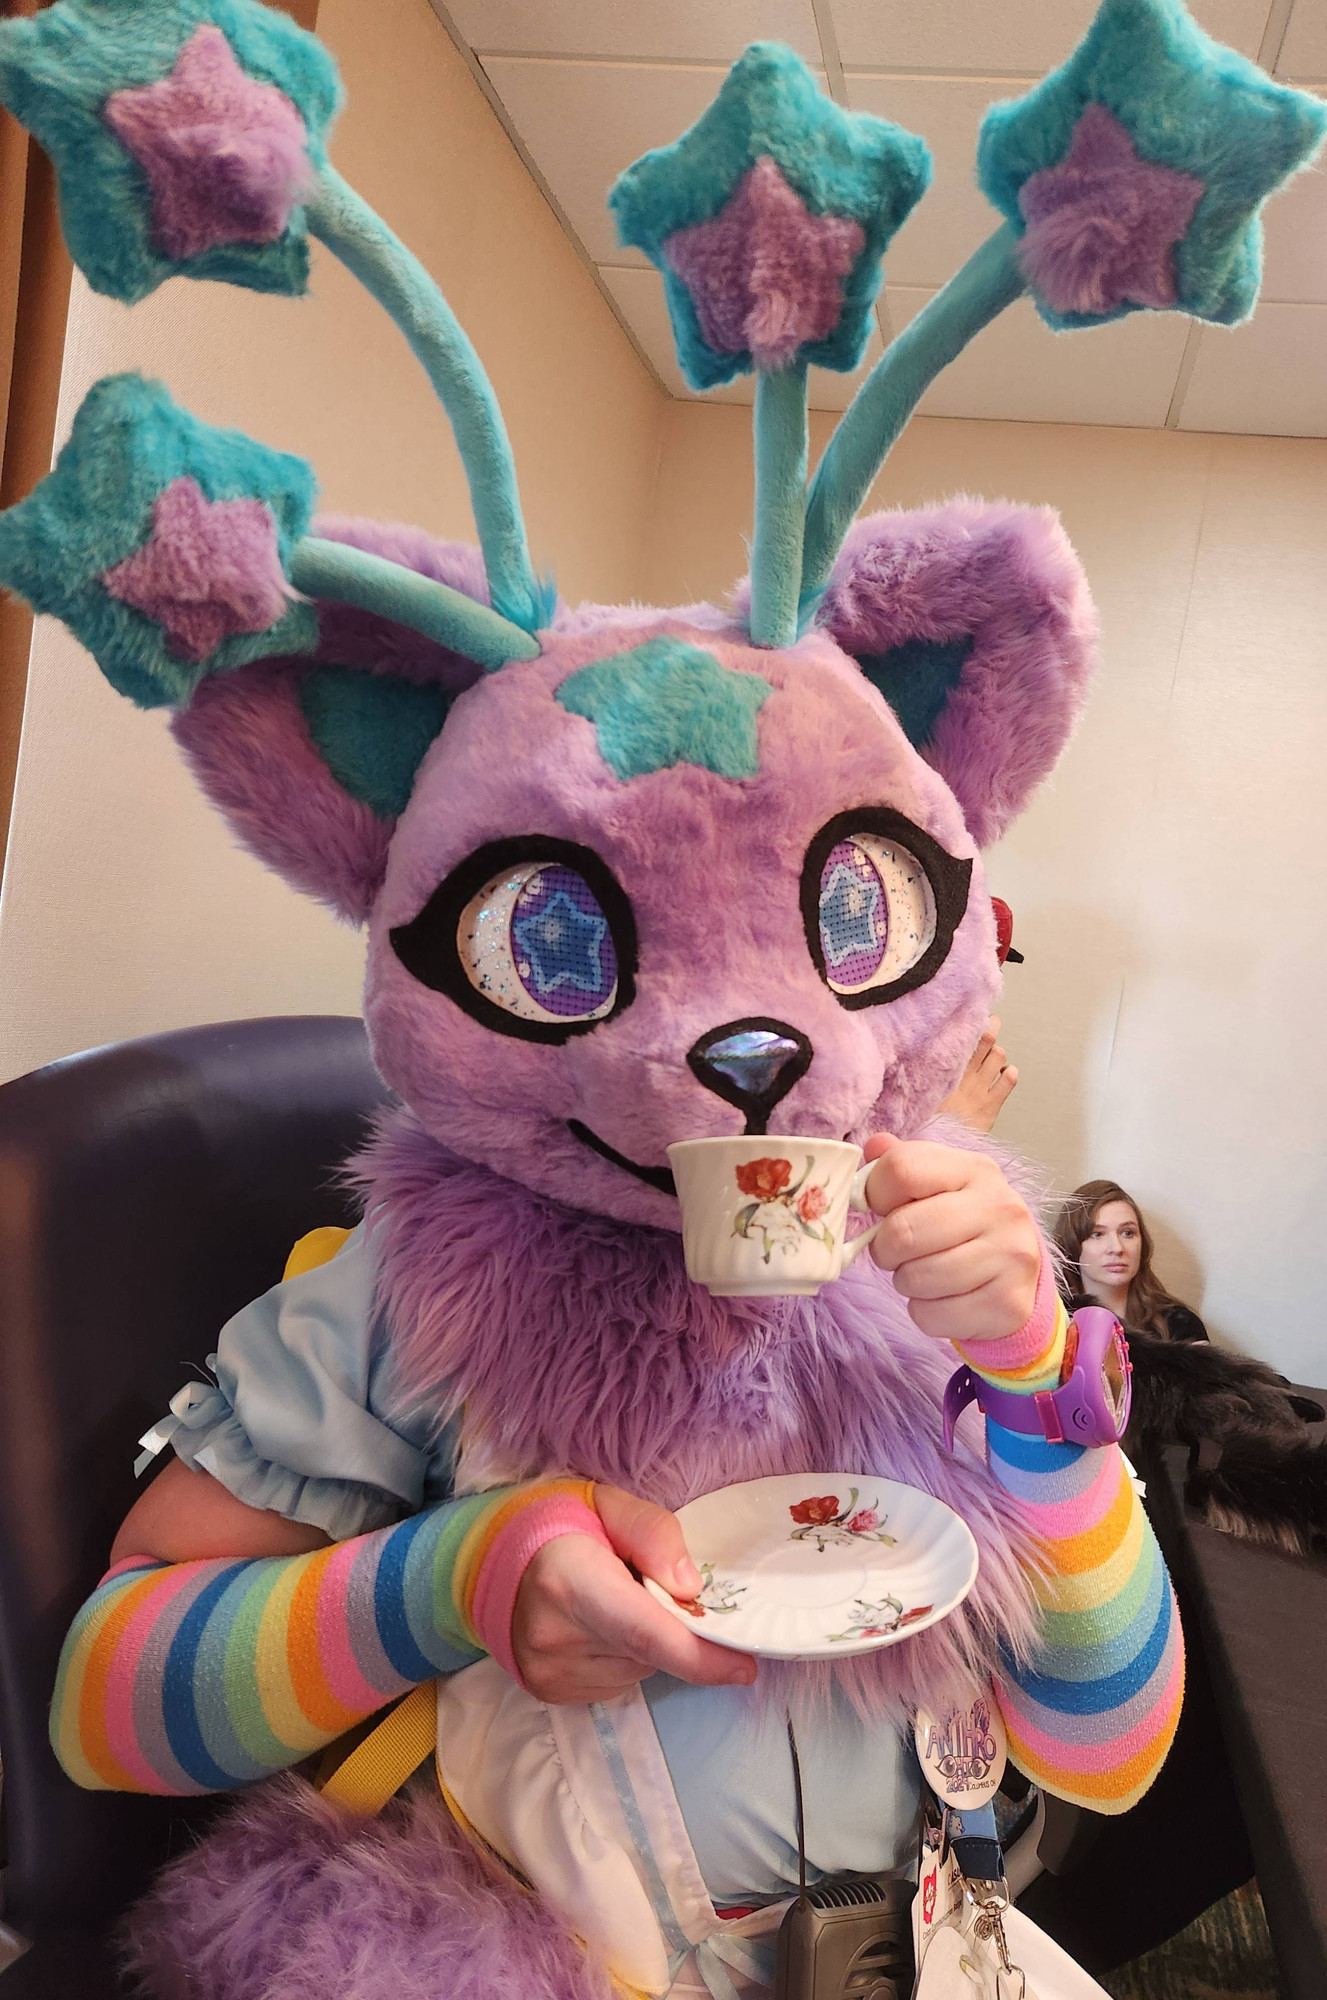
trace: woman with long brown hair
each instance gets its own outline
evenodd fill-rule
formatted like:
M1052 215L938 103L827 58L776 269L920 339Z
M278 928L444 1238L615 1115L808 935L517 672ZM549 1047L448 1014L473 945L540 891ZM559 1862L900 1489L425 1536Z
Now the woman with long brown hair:
M1206 1341L1209 1337L1200 1317L1166 1290L1152 1269L1153 1241L1137 1203L1116 1182L1095 1179L1081 1185L1063 1204L1054 1233L1064 1261L1062 1288L1070 1305L1088 1300L1109 1307L1129 1330L1146 1331L1170 1340Z

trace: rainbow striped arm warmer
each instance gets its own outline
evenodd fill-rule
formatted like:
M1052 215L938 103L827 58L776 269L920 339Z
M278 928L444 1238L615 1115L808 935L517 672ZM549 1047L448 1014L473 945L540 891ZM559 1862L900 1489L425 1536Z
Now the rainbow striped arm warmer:
M1014 1760L1026 1774L1050 1793L1106 1815L1123 1813L1145 1793L1164 1761L1177 1726L1183 1697L1184 1657L1180 1621L1165 1565L1119 1449L1058 1445L1004 1428L987 1419L988 1462L998 1482L1021 1502L1046 1558L1047 1571L1032 1580L1041 1615L1043 1644L1032 1670L1008 1672L996 1686ZM1035 1392L1058 1382L1068 1318L1055 1293L1047 1258L1043 1264L1036 1305L1027 1326L1006 1342L971 1343L960 1349L964 1359L997 1387Z
M489 1651L515 1674L510 1625L521 1575L536 1550L559 1533L580 1532L607 1542L588 1481L565 1480L491 1492L445 1503L399 1524L302 1556L161 1564L133 1557L115 1566L79 1613L64 1644L51 1713L51 1742L65 1771L83 1788L181 1795L229 1789L288 1768L424 1680L460 1669Z

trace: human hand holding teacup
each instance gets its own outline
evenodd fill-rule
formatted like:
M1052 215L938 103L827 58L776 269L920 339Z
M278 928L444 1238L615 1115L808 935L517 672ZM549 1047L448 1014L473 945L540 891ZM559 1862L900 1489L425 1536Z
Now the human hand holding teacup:
M848 1142L777 1134L682 1141L667 1148L682 1211L683 1239L688 1275L717 1296L809 1295L840 1275L872 1241L873 1230L846 1241L848 1208L867 1212L862 1148Z
M867 1139L860 1179L870 1211L882 1218L872 1233L872 1258L889 1273L915 1324L929 1337L957 1342L1001 1340L1021 1330L1034 1312L1043 1254L1041 1238L1030 1210L992 1159L981 1153L924 1140L904 1141L885 1133Z
M1029 1210L991 1158L965 1149L879 1134L868 1140L864 1151L848 1142L767 1135L682 1142L668 1149L681 1204L688 1275L718 1296L811 1294L835 1278L869 1245L875 1261L889 1272L916 1325L931 1337L956 1341L1001 1339L1021 1329L1033 1311L1042 1256L1041 1239ZM844 1241L849 1206L878 1217L874 1227L848 1242Z

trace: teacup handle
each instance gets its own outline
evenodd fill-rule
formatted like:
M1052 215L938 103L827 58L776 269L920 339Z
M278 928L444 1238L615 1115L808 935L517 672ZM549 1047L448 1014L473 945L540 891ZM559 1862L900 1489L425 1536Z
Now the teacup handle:
M865 1194L866 1182L876 1162L863 1162L854 1176L850 1189L849 1200L850 1207L860 1213L868 1214L872 1213ZM873 1241L884 1221L882 1216L871 1229L845 1243L839 1269L846 1270Z

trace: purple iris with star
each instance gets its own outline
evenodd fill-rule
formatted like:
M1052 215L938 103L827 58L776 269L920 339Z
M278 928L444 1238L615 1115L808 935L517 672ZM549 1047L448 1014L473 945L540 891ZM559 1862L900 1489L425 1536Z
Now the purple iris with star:
M609 925L590 887L578 873L562 865L548 865L532 875L518 899L511 922L512 954L518 977L527 994L548 1012L567 1018L585 1017L610 1003L618 978L617 958Z
M834 986L854 990L872 978L883 962L888 936L888 914L883 885L869 859L855 842L847 840L837 843L826 859L822 873L819 903L820 938L828 976Z

